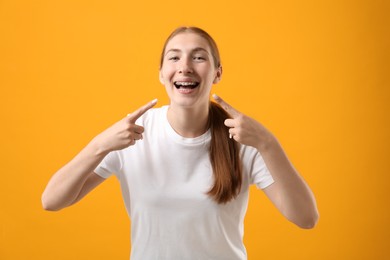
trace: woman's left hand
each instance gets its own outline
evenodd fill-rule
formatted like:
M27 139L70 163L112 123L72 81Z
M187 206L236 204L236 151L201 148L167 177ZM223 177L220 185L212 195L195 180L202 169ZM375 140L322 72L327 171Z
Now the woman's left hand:
M267 167L271 173L275 183L264 189L264 191L282 214L288 219L300 227L305 228L313 228L317 223L319 214L314 196L309 187L292 165L283 150L281 146L271 132L255 120L242 114L217 96L213 95L214 99L233 117L225 120L225 125L230 128L229 132L236 141L243 144L255 147L261 154Z
M232 138L238 142L242 144L254 147L260 151L267 146L267 143L272 139L273 135L261 124L255 120L243 114L224 101L223 99L218 96L214 94L213 97L218 104L227 112L233 117L225 120L225 124L229 129L229 133Z

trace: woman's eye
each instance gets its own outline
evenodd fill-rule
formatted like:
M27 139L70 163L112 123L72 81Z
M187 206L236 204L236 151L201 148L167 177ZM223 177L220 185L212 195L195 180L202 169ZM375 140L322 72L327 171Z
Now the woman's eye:
M169 60L175 61L179 60L179 57L175 56L171 57L169 57Z
M205 60L205 58L201 56L196 56L195 55L194 60Z

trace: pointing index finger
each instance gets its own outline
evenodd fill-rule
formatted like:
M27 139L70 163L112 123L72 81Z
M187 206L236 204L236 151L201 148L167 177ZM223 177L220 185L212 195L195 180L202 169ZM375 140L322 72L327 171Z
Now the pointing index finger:
M158 100L156 98L145 105L141 107L132 113L131 113L126 116L130 117L130 118L133 123L147 111L154 106L155 106Z
M215 94L212 95L212 96L219 105L221 105L221 107L233 117L235 117L239 115L240 113L230 105L222 99L222 98Z

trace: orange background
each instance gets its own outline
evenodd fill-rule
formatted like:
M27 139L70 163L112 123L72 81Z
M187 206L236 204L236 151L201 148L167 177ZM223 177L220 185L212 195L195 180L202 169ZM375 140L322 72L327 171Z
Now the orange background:
M279 138L290 158L315 192L321 216L317 227L312 230L301 230L283 218L260 191L252 188L246 221L245 241L250 259L385 259L389 254L390 235L388 150L389 144L389 60L389 1L204 1L57 1L22 1L0 0L0 112L1 120L0 259L129 259L129 223L116 179L112 177L77 205L56 213L46 212L41 208L40 196L51 175L74 156L97 134L127 114L153 98L159 98L159 106L169 102L158 78L158 61L163 42L172 30L181 25L195 25L206 29L219 44L224 70L222 82L214 87L214 91L239 110L259 120Z

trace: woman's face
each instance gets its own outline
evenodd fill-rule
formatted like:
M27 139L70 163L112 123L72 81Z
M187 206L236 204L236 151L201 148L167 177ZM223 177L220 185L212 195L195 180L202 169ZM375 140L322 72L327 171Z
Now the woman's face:
M163 60L163 64L160 71L160 81L165 86L172 105L176 105L186 107L191 107L204 105L209 103L209 98L212 84L219 81L221 74L221 68L215 68L209 44L204 38L194 33L189 32L185 32L177 35L170 40L166 46Z

